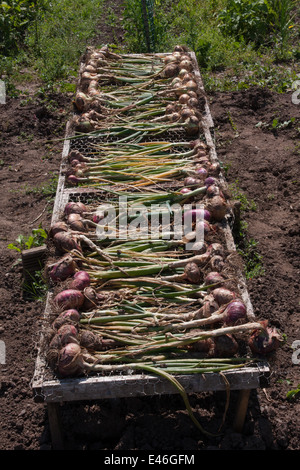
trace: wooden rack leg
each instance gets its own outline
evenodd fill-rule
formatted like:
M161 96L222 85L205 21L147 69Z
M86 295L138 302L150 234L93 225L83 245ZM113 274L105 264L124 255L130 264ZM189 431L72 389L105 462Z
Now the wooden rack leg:
M63 439L63 435L61 426L59 408L59 404L57 403L47 403L48 415L52 444L53 450L63 450L64 448Z
M249 389L244 389L246 390L241 390L239 391L239 395L237 403L235 419L234 422L233 427L236 432L242 432L248 406L249 399L251 390Z

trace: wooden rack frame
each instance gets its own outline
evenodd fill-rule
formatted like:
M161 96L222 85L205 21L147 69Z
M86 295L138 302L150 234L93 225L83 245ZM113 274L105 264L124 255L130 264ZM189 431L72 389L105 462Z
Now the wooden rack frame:
M145 374L130 374L86 377L66 379L48 378L49 371L41 350L39 350L32 384L35 401L42 401L47 404L49 421L52 438L53 449L63 449L63 435L59 417L59 405L65 403L96 400L157 395L178 393L174 386L166 379ZM228 388L239 391L239 397L236 407L236 414L233 426L236 431L241 432L245 419L251 390L267 387L270 374L269 365L264 361L253 366L224 372L226 380L216 373L209 373L201 375L191 375L177 376L176 378L184 387L188 394L193 393L224 391ZM70 123L66 127L66 132L62 155L61 165L53 213L52 224L60 220L63 210L71 195L91 191L83 188L66 188L64 172L67 164L67 158L70 148ZM213 133L214 126L207 99L203 121L203 130L207 144L209 148L211 161L218 162ZM239 283L238 287L242 298L246 305L249 321L256 321L243 274L240 273ZM224 220L223 228L228 249L232 251L236 250L232 234L230 216ZM199 88L204 91L203 85L197 63L195 54L191 52ZM49 318L51 294L49 291L44 314L45 319Z

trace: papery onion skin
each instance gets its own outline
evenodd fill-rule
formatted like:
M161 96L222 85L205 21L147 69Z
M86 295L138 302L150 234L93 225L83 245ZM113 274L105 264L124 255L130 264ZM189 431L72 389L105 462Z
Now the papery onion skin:
M77 289L81 291L83 291L86 287L90 286L90 282L91 282L89 274L85 271L78 271L74 274L73 279L69 287L71 289Z
M186 275L187 280L193 284L199 284L201 280L201 272L197 264L193 262L191 262L186 264L184 271L185 277Z
M279 348L282 341L281 337L275 328L268 326L268 322L267 320L259 322L263 325L261 330L255 330L252 334L248 341L249 346L253 354L263 355L271 353Z
M205 276L204 283L207 286L224 282L225 280L223 276L218 272L214 272L214 271L209 273Z
M58 357L57 371L60 376L65 377L72 376L76 376L80 374L84 371L81 352L81 348L79 344L73 343L69 343L60 350Z
M224 321L227 325L235 325L236 323L246 319L247 315L247 309L245 305L242 301L237 299L232 301L228 304L224 313L225 318Z
M211 356L215 357L224 358L232 357L238 353L239 347L239 346L236 340L232 335L226 334L227 335L222 335L218 336L213 339L213 346L210 352Z
M54 299L54 303L58 306L58 308L65 310L72 309L81 309L79 308L83 305L84 299L84 295L79 290L73 289L66 289L56 295Z
M81 317L80 313L75 309L69 309L60 313L57 318L53 321L51 325L53 329L58 330L63 324L70 323L78 324L79 321Z
M51 265L48 274L50 278L53 282L63 281L72 276L76 273L77 265L71 255L65 255L53 265Z
M228 303L236 298L236 293L225 288L221 287L220 287L212 290L211 293L214 298L216 301L220 306Z
M66 232L57 232L53 238L53 242L55 246L61 253L65 252L69 252L73 250L77 250L81 252L82 251L80 246L77 242L75 238L70 233Z
M81 202L70 202L66 204L64 210L65 215L68 215L72 213L82 214L83 212L87 212L88 210L87 206Z

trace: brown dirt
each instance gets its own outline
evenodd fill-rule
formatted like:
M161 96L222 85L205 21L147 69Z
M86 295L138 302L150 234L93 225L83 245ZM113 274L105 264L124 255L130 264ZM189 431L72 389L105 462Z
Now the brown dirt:
M226 165L228 184L238 180L240 189L257 204L257 211L247 211L244 217L248 224L248 234L256 240L263 260L264 274L248 281L249 293L258 319L266 319L284 334L286 341L276 353L268 358L271 369L270 386L263 390L252 390L243 433L234 432L232 425L235 410L236 392L232 392L229 408L219 437L208 438L197 431L187 415L183 402L178 395L109 400L61 405L61 414L66 450L147 450L152 451L245 450L299 450L299 400L288 401L286 393L299 385L299 365L292 363L292 342L300 339L299 277L300 267L299 251L300 245L299 219L300 215L299 191L300 187L299 170L299 106L293 105L290 94L276 94L266 90L256 88L245 91L232 93L217 93L210 95L210 105L215 125L217 150L221 161ZM8 99L7 104L0 106L1 190L1 211L0 246L1 251L0 312L0 338L6 345L6 363L0 366L0 450L52 450L46 405L34 402L31 385L35 364L43 303L28 299L22 289L22 265L18 261L19 254L6 248L20 234L28 234L40 225L48 229L51 218L51 204L41 189L46 187L53 174L58 174L63 142L49 143L49 137L63 137L65 124L71 111L71 94L58 94L51 96L52 105L51 109L38 94L32 94L32 100L24 101L24 97ZM226 397L222 391L214 394L190 395L191 405L204 427L211 432L217 432L222 421ZM258 121L270 125L275 117L286 122L295 116L298 120L292 125L274 132L270 126L256 127Z

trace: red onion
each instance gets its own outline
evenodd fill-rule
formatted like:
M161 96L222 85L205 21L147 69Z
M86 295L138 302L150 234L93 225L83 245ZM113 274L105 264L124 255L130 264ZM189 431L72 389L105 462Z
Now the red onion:
M220 283L225 281L224 277L218 272L211 272L205 276L204 283L207 286Z
M82 232L86 232L86 229L81 217L81 215L76 213L71 213L68 217L67 222L71 230L76 231Z
M61 313L52 323L52 328L57 330L59 328L64 324L67 323L73 323L77 324L78 323L80 319L80 315L77 309L69 309L62 312Z
M208 186L215 185L217 184L217 180L214 178L210 176L206 178L204 182L205 186L210 187Z
M78 185L79 181L80 181L78 177L76 175L72 174L71 174L67 176L67 182L72 185L74 186Z
M66 255L63 257L54 264L49 266L50 271L49 272L49 276L53 282L62 281L63 281L70 277L75 273L77 266L76 262L73 259L71 255Z
M58 360L58 367L57 365L59 375L64 377L77 375L83 372L84 368L80 345L75 343L69 343L60 350Z
M202 220L210 221L211 215L209 211L205 209L199 208L201 209L191 209L187 211L185 211L183 215L184 217L184 219L188 220L190 217L192 221L192 222L199 221L204 221Z
M200 180L190 176L186 178L185 178L184 182L185 186L189 186L191 187L199 185L201 182Z
M103 345L102 338L91 331L87 330L83 330L80 334L80 344L82 348L85 348L89 350L95 351L104 350Z
M265 320L260 322L263 328L262 330L255 330L252 334L248 342L250 348L253 353L261 355L267 354L277 349L282 341L282 339L276 329L268 326L268 321Z
M88 207L87 209L86 205L79 201L80 202L70 202L65 205L64 211L65 215L68 215L72 213L82 214L84 212L88 212Z
M55 223L51 226L49 233L49 237L52 238L53 238L53 236L60 232L67 232L68 230L68 228L65 222L60 221Z
M180 193L185 194L192 192L191 191L191 189L184 187L180 190Z
M64 310L73 309L78 309L83 305L84 299L84 295L79 290L73 289L66 289L55 296L54 301L54 302L59 308Z
M90 285L90 277L88 273L84 271L79 271L75 273L73 277L73 280L69 287L71 289L77 289L81 291L82 291L87 287Z
M240 300L232 300L228 305L224 313L224 320L227 325L232 325L236 324L239 320L243 320L246 319L247 311L245 304Z
M206 178L208 172L207 171L204 167L199 167L201 168L196 169L197 176L200 177L204 179ZM206 186L206 183L205 184Z
M216 196L220 196L220 191L219 187L215 184L210 184L212 185L208 185L207 188L206 193L209 198L211 198Z
M220 288L216 288L213 290L212 290L211 294L220 306L228 303L236 298L236 294L228 289L221 287Z
M77 242L75 237L71 234L67 232L58 232L53 238L53 242L57 249L61 252L69 252L72 250L76 250L81 251L81 247L80 246Z
M78 332L75 326L71 324L64 324L58 329L57 333L61 340L61 343L63 346L69 343L78 343Z

